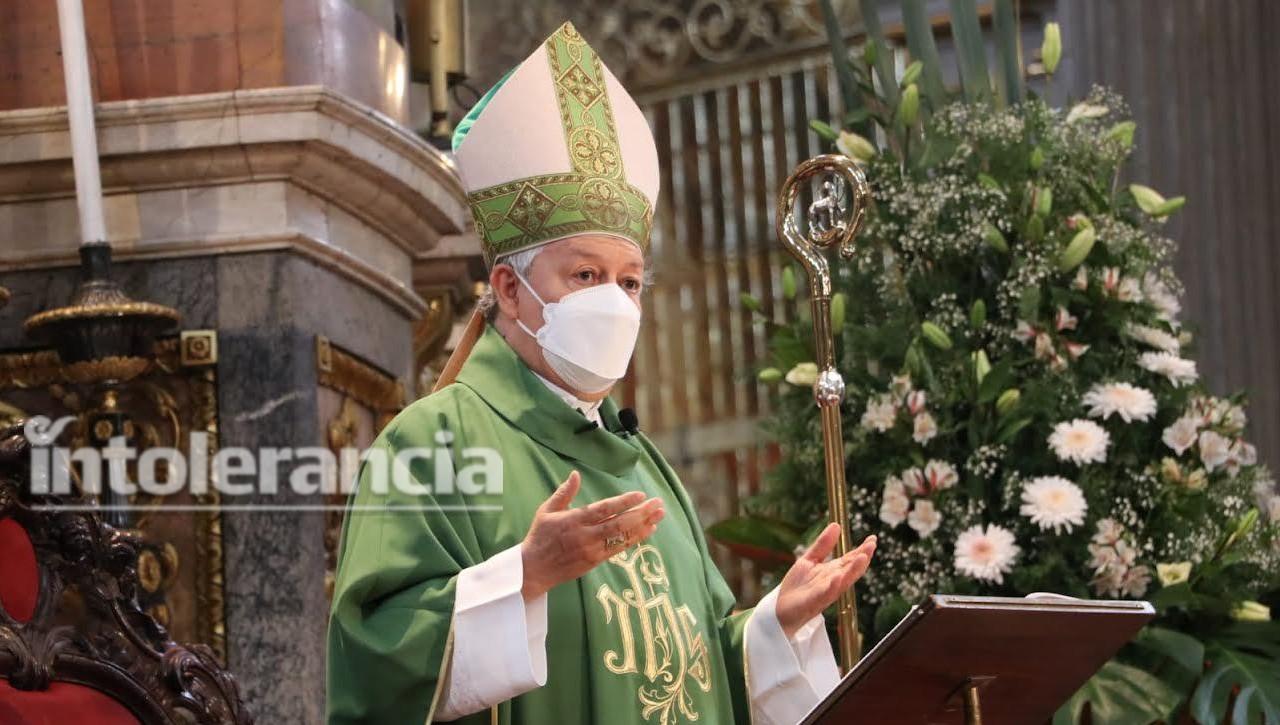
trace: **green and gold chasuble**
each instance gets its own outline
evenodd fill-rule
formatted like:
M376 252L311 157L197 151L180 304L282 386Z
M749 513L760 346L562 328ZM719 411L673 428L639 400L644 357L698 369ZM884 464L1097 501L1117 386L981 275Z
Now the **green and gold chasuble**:
M548 597L547 684L499 706L496 721L509 725L525 723L655 725L749 723L742 649L747 612L731 615L734 598L712 562L692 504L671 468L643 435L620 437L616 405L607 400L600 410L606 428L590 428L586 421L538 380L494 328L488 326L454 384L411 405L382 432L373 447L387 455L366 460L345 522L328 638L328 720L333 724L418 725L429 720L443 696L445 666L450 656L455 589L459 572L523 541L536 509L573 470L579 470L583 482L574 507L635 490L663 498L667 514L651 539L624 551L578 580L553 588ZM450 468L459 472L479 447L495 450L503 459L501 492L467 496L453 489L475 490L478 486L437 485ZM443 461L414 457L403 465L420 490L407 494L393 484L374 491L379 467L397 467L394 453L414 448L436 450ZM488 710L458 722L491 723Z

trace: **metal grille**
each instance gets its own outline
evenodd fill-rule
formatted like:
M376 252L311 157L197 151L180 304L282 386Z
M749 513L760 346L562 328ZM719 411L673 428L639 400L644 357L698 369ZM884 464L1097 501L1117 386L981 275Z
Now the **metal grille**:
M739 302L744 291L760 299L765 316L781 322L796 311L781 293L780 270L789 258L774 236L776 193L795 164L826 149L808 127L809 119L839 117L837 83L826 58L815 58L759 70L756 78L727 80L715 87L702 87L683 93L667 91L659 98L641 99L657 141L663 180L651 253L657 281L646 297L646 322L622 400L636 409L642 423L680 473L706 524L737 513L742 499L759 490L764 473L776 462L777 452L760 430L760 421L770 413L770 391L754 377L766 354L765 330ZM753 601L759 594L751 566L717 551L718 564L744 601Z

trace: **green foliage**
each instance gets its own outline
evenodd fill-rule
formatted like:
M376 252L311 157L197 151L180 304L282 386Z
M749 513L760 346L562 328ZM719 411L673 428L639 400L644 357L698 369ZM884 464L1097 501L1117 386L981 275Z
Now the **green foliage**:
M1167 720L1182 699L1182 695L1162 680L1139 668L1113 661L1108 663L1081 688L1055 716L1053 725L1071 725L1079 721L1083 708L1089 704L1094 722L1110 725L1148 725L1153 722Z
M1176 244L1160 233L1165 220L1186 202L1143 186L1118 184L1137 130L1121 97L1098 87L1069 108L1054 108L1024 86L1004 0L995 3L997 56L1003 82L993 93L973 0L950 0L963 93L946 90L921 0L902 0L912 76L899 84L872 0L863 0L868 40L861 54L841 53L858 96L842 127L813 125L825 139L855 131L882 141L876 153L859 153L874 197L854 260L833 267L841 304L836 360L847 385L844 429L851 530L880 535L875 565L858 589L862 626L874 641L914 602L932 591L1016 596L1043 589L1081 597L1150 598L1160 619L1075 696L1054 722L1073 722L1088 702L1096 723L1148 723L1188 708L1204 722L1220 720L1234 687L1233 722L1280 721L1280 650L1275 625L1236 623L1244 603L1280 589L1280 505L1269 473L1245 440L1244 396L1215 397L1204 387L1190 358L1192 335L1179 318L1181 287L1170 266ZM770 378L783 377L767 428L782 447L782 460L748 510L803 532L826 519L821 428L804 371L813 364L812 330L803 318L769 326ZM961 555L960 536L988 536L1004 531L1014 543L983 568ZM1050 73L1062 55L1060 34L1047 28L1043 53ZM786 299L805 296L793 266L780 272Z

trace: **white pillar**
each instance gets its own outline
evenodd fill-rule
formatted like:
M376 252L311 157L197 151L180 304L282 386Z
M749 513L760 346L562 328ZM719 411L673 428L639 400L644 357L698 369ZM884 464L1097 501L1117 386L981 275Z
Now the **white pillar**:
M57 0L57 5L76 189L82 244L103 243L107 240L102 202L102 194L92 94L82 0Z

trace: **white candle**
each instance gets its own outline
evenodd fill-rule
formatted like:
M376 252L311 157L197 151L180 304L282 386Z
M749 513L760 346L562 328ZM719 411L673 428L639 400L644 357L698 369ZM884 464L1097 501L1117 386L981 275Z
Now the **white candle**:
M82 0L57 0L66 93L82 244L105 243L107 239L102 203L102 194L91 83L90 79Z

